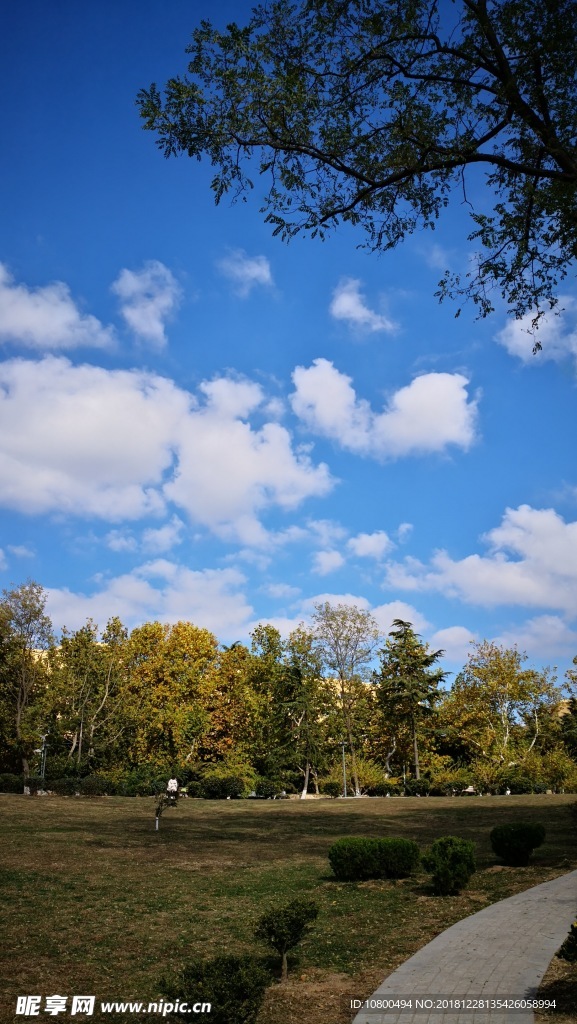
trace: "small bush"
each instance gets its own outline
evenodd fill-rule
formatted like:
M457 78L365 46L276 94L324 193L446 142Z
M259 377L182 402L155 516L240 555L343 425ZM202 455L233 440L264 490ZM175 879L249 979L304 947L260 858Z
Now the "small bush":
M196 780L191 780L186 787L186 792L189 798L198 798L202 797L202 783Z
M337 840L328 850L328 857L332 870L339 881L362 881L377 877L378 872L375 843L374 839L359 837L348 837Z
M272 909L260 918L254 933L256 938L265 942L282 957L282 979L286 980L288 972L287 953L295 947L310 930L311 925L317 918L319 911L318 905L313 901L295 899L283 907Z
M161 981L161 991L174 1001L185 1002L190 1006L198 1002L211 1003L210 1024L254 1024L263 1001L265 992L270 983L271 979L255 957L223 955L205 962L194 962L187 965L173 982ZM190 1022L188 1011L181 1014L176 1013L173 1018L182 1018Z
M422 779L418 780L414 779L407 779L404 788L406 796L424 796L428 795L430 788L430 782L426 779Z
M346 837L335 842L329 850L328 857L334 873L339 881L362 881L370 879L385 878L393 879L407 877L415 871L420 861L419 847L414 841L401 838L380 838Z
M150 791L151 795L158 796L162 793L166 793L167 789L167 779L164 775L163 777L155 779L150 783Z
M573 963L577 962L577 919L571 926L569 934L558 951L556 955L560 958Z
M277 784L271 780L266 778L259 778L256 784L255 789L256 796L263 798L273 798L279 791L281 787L277 786Z
M11 773L0 774L0 792L5 793L23 793L23 776L19 776Z
M48 784L49 789L54 793L60 796L73 796L80 790L80 782L76 779L68 777L59 778L51 780Z
M242 796L245 787L244 780L239 776L234 776L206 775L202 783L202 796L206 799L216 799L237 798Z
M113 772L99 775L99 778L106 778L107 790L108 794L115 794L120 796L135 797L147 797L154 794L153 785L153 781L150 774L145 771L137 769L124 772Z
M392 777L377 784L371 791L371 795L378 797L395 796L400 795L403 790L402 781Z
M545 830L542 824L526 822L522 822L515 824L503 825L495 827L490 834L491 845L496 855L509 866L527 866L534 849L541 846L545 838Z
M342 783L339 782L333 779L328 779L320 782L320 787L321 793L330 797L336 798L341 796L343 789Z
M113 790L113 784L107 780L97 775L90 775L80 780L79 788L80 792L83 796L101 796L106 795Z
M452 796L454 792L454 786L450 783L440 783L433 780L429 791L429 795L435 797L441 797Z
M43 791L45 787L45 779L40 776L31 776L24 779L24 786L29 788L30 794L34 795L40 791Z
M471 876L476 870L474 842L451 836L444 836L434 841L431 847L422 858L423 865L432 875L433 889L436 895L449 895L458 893L466 886Z
M420 862L420 850L416 842L402 838L384 838L372 840L375 846L375 858L378 873L375 877L397 879L410 876L417 868Z

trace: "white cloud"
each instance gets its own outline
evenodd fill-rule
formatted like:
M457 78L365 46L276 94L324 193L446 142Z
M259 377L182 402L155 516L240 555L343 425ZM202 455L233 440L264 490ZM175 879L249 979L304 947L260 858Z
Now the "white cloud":
M426 263L431 269L445 271L450 265L450 259L448 251L438 244L429 242L428 244L421 246L418 250L423 257Z
M14 360L0 364L0 505L32 514L53 513L96 516L113 522L166 513L166 499L174 502L193 519L223 537L252 545L270 545L271 539L259 519L259 513L272 506L292 510L308 497L325 495L334 486L326 464L314 465L307 451L294 448L289 432L279 424L267 422L257 428L247 421L253 412L259 413L264 397L259 386L251 382L222 379L205 383L200 389L204 404L168 379L142 371L107 370L92 366L72 366L68 359L50 356L39 362ZM127 543L117 534L107 541L120 546Z
M462 626L452 626L436 631L431 637L429 643L432 650L441 649L445 652L444 660L462 664L466 662L468 656L471 652L471 644L479 640L479 635Z
M118 553L124 553L135 552L138 548L138 543L132 532L115 529L108 532L104 539L105 545L111 550Z
M530 313L520 319L509 320L503 329L497 333L496 340L507 349L510 355L517 357L526 364L537 365L546 360L560 361L568 356L577 357L577 301L569 296L560 296L558 311L544 314L539 323L538 331L531 326L535 314ZM534 354L533 347L537 341L541 343L542 350Z
M309 368L298 366L293 373L294 391L290 397L293 410L312 432L334 440L347 450L381 459L442 451L451 444L467 449L474 443L477 418L477 399L468 400L467 378L460 374L430 373L419 376L392 395L382 413L374 413L367 401L357 397L350 378L336 369L332 362L319 357Z
M414 630L419 633L428 628L429 624L427 620L414 606L399 600L395 600L375 607L371 609L371 613L375 618L383 634L388 634L393 627L393 623L396 618L411 623Z
M402 601L392 601L372 608L366 597L347 593L342 594L328 593L321 593L304 599L292 606L296 609L294 616L279 616L254 621L252 628L260 621L271 622L285 637L300 624L311 625L316 606L327 602L335 607L341 605L357 608L370 613L374 618L383 637L392 629L394 620L398 618L412 623L415 630L420 633L428 629L430 625L424 616L413 606Z
M109 549L119 553L132 553L140 549L151 554L160 554L168 551L181 542L181 536L184 524L175 514L167 523L157 528L148 528L143 531L140 541L131 531L119 529L109 531L106 535L104 541Z
M379 559L395 545L393 543L385 531L377 531L370 534L365 533L361 533L349 539L347 543L348 548L357 556Z
M234 291L238 296L243 298L247 297L255 286L272 286L273 282L269 261L264 255L251 257L242 249L232 250L228 255L217 262L217 266L220 272L232 282Z
M195 571L165 560L158 560L144 564L130 573L113 578L92 595L74 593L65 588L47 590L47 609L56 627L78 628L90 617L100 624L105 624L111 616L117 615L129 628L151 619L166 622L185 620L212 630L221 640L243 631L254 609L247 602L242 589L246 581L242 574L231 568L215 570L209 569Z
M241 382L227 381L203 386L208 403L194 414L192 428L180 438L179 463L172 480L165 487L165 494L198 521L211 528L225 539L237 539L250 546L268 546L271 540L255 514L272 504L286 510L295 509L306 497L325 495L334 485L326 465L314 466L307 452L293 449L289 432L279 424L270 422L255 430L241 418L258 408L263 395L258 387Z
M144 549L152 553L163 553L170 550L181 542L184 524L175 514L169 522L158 528L149 528L144 531L142 537L142 544Z
M81 313L71 296L68 286L62 282L53 282L48 285L34 289L16 283L5 265L0 262L0 341L14 342L36 350L45 351L53 349L63 350L82 347L110 348L115 340L113 327L106 327L94 316Z
M8 564L3 550L1 548L0 551L0 570L3 570L7 568Z
M175 311L178 306L181 295L181 288L171 272L164 264L156 260L146 261L141 271L123 269L110 289L120 298L120 312L130 329L140 338L157 348L161 348L166 344L165 323Z
M400 524L396 532L397 536L398 543L404 543L408 538L411 534L413 530L413 524L406 522Z
M520 650L536 656L541 662L545 659L552 657L557 657L561 654L572 655L577 648L577 631L573 630L559 616L551 615L541 615L530 619L516 627L511 627L495 638L495 642L506 647L516 646Z
M385 315L377 313L368 307L361 292L361 281L353 278L344 278L339 283L334 292L329 309L333 318L343 321L360 331L373 333L383 331L390 333L397 329L397 325Z
M577 522L567 523L552 509L534 509L527 504L515 509L507 509L500 525L488 533L484 539L490 545L490 553L484 556L473 554L456 561L444 550L436 551L428 565L409 557L401 563L390 563L387 568L387 585L406 590L432 590L463 599L469 603L490 606L505 604L562 609L574 615L577 583Z
M96 516L111 520L134 519L162 511L165 504L159 489L163 474L170 469L173 456L172 447L189 410L190 396L165 378L139 371L111 371L92 366L73 366L66 358L50 356L39 362L16 360L0 363L0 503L7 507L34 514L53 512Z
M309 519L307 522L309 533L317 544L322 547L330 547L339 541L346 537L347 531L338 523L328 519Z
M327 575L343 566L345 561L342 555L336 550L317 551L313 557L313 572L319 575Z
M317 604L321 604L328 603L334 606L342 605L349 606L353 606L365 611L370 611L370 602L364 597L348 593L342 594L326 593L322 593L310 597L303 600L300 606L304 614L313 614Z
M8 551L15 556L21 558L30 558L34 557L35 553L32 549L24 545L7 545Z
M285 599L289 600L298 596L301 592L299 588L288 584L280 583L271 583L262 588L266 594L274 599L284 600Z

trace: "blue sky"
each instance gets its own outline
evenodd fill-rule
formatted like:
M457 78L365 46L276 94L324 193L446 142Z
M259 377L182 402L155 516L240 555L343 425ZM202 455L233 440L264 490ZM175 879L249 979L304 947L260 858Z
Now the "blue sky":
M309 617L316 601L351 602L372 611L386 633L394 617L408 618L431 645L447 650L446 667L458 671L473 641L486 638L525 649L533 664L567 667L577 652L577 474L575 468L577 309L573 276L563 286L565 312L543 326L543 354L533 357L531 337L501 309L482 323L468 306L456 321L451 304L439 305L433 294L445 267L464 269L472 255L463 208L457 198L435 232L416 234L395 252L378 257L358 249L362 237L346 226L324 242L302 238L285 245L273 237L259 212L259 182L248 204L213 206L210 166L185 159L165 161L142 126L134 103L138 89L185 70L189 35L201 18L244 21L251 4L89 0L81 4L23 0L5 10L0 63L5 153L0 169L0 586L11 587L31 576L45 586L55 627L77 628L89 615L103 626L113 614L132 626L148 619L190 619L227 642L245 638L258 621L271 621L284 631ZM469 184L476 202L487 202L480 177Z

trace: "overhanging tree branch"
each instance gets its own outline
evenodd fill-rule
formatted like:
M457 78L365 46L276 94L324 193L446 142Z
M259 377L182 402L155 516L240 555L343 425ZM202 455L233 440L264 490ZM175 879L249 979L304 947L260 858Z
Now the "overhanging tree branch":
M139 93L138 104L147 129L154 131L163 154L208 157L217 171L212 183L217 203L229 191L236 197L255 185L247 173L256 155L258 173L273 177L262 211L285 239L303 230L316 234L344 219L364 230L369 249L391 248L418 226L431 226L442 211L453 188L462 186L466 168L483 167L495 199L493 216L472 214L477 227L469 238L481 243L486 253L468 283L441 286L441 293L470 295L484 315L492 309L489 291L498 288L517 317L555 304L557 285L577 257L577 45L567 26L577 23L577 0L458 0L440 10L427 0L376 0L368 7L364 0L301 0L292 6L282 2L256 7L246 28L232 25L220 33L205 21L194 33L187 76L169 80L163 98L155 85ZM521 275L530 238L531 266Z

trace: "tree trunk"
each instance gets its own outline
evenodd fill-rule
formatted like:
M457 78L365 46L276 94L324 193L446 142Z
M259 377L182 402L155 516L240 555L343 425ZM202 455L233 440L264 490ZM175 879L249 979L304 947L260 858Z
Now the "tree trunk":
M411 721L413 736L414 763L415 771L415 778L418 782L420 779L420 770L419 763L418 744L417 737L416 722L414 716L412 716Z
M351 769L351 773L355 794L357 797L361 795L357 767L355 746L353 737L351 717L348 709L345 704L346 696L342 687L342 697L345 714L345 725L347 733L348 744L350 753Z
M282 956L282 962L281 981L286 982L288 978L288 964L287 953L283 951Z
M307 795L308 791L309 780L310 770L310 763L307 759L306 766L304 775L304 779L303 788L301 794L301 799L305 799Z

